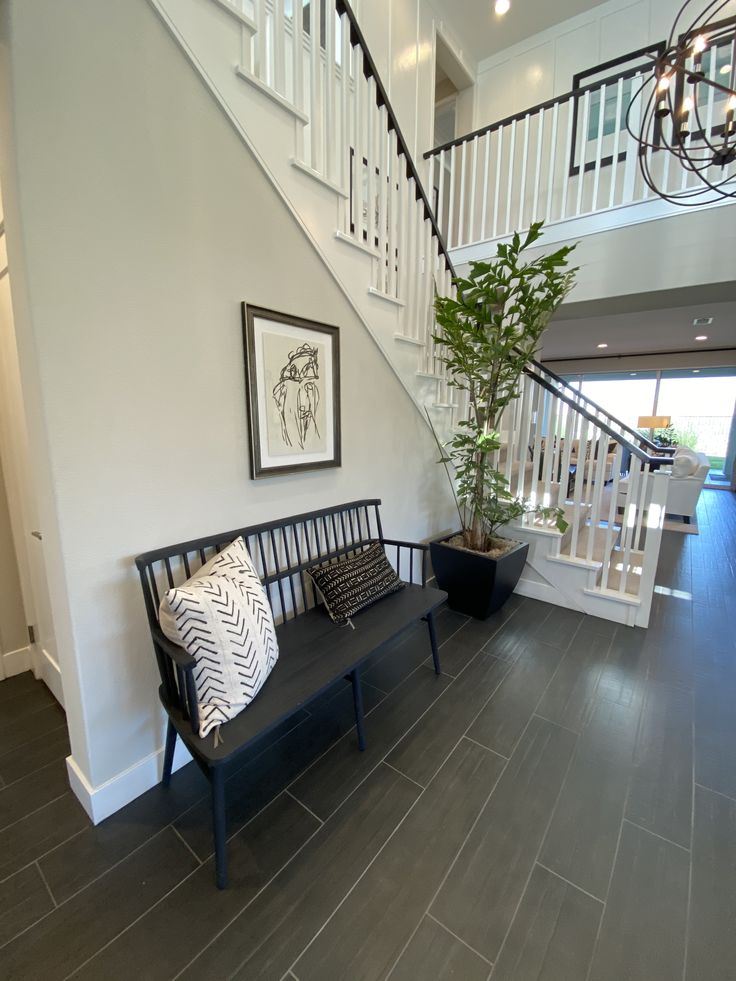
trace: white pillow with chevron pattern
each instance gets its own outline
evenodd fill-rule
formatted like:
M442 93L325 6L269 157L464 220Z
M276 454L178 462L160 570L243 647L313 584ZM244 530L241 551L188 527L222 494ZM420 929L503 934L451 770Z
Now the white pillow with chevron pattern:
M159 610L160 624L165 635L192 655L198 661L193 671L196 688L199 717L199 736L204 737L215 727L230 720L251 702L267 679L278 657L278 647L272 613L264 588L252 563L243 539L238 538L180 586L169 589L162 599Z

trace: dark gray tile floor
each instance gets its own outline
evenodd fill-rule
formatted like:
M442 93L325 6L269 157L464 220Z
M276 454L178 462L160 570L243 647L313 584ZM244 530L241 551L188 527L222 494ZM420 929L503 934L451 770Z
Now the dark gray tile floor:
M228 776L231 888L221 893L214 888L207 786L192 764L175 774L170 789L155 788L98 827L92 827L67 786L64 759L69 749L63 714L43 685L24 674L0 685L0 979L271 979L291 981L722 981L736 980L736 502L729 492L704 491L698 508L699 536L665 532L650 630L633 630L517 596L485 624L445 611L439 621L444 676L436 678L428 665L426 632L413 629L366 672L368 750L360 755L355 744L350 691L342 685L293 718Z

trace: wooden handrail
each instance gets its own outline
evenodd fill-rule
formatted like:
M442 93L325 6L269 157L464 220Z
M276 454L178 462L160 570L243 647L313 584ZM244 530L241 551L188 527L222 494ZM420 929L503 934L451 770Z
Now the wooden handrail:
M373 77L376 87L377 105L386 107L389 130L393 130L396 135L398 152L404 156L406 162L407 178L415 180L416 200L422 200L425 218L430 222L433 237L437 239L439 252L443 257L450 273L454 276L455 271L442 234L437 223L434 212L423 186L417 169L378 71L358 22L348 0L336 0L336 10L339 15L345 14L350 24L350 39L352 46L360 48L363 56L363 70L366 78Z

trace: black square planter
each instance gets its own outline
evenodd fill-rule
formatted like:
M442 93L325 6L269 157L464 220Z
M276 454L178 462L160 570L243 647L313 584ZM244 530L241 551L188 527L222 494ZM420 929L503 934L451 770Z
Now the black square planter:
M519 543L499 559L446 544L454 535L441 539L430 543L431 560L438 588L448 592L448 606L454 611L483 620L487 618L504 604L513 592L521 576L528 553L529 543Z

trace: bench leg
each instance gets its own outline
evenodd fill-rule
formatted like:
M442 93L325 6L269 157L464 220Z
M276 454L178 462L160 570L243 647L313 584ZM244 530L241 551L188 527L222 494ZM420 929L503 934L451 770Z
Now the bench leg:
M433 660L435 673L439 676L441 673L441 669L439 657L436 633L433 613L429 613L426 618L428 626Z
M171 777L177 734L176 729L170 720L167 729L163 766L162 781L163 786L168 786L170 781Z
M364 712L362 692L360 676L360 672L356 670L350 673L352 685L358 744L360 751L364 751L366 745L364 727Z
M225 794L224 783L224 767L212 767L210 773L212 796L214 844L215 848L216 882L218 889L224 889L227 885L227 855L226 832Z

